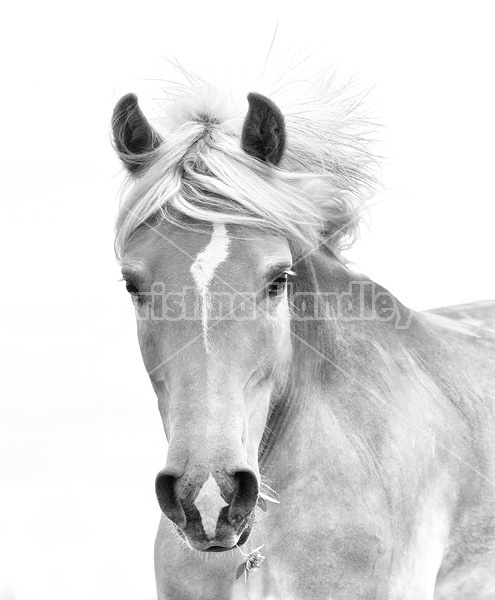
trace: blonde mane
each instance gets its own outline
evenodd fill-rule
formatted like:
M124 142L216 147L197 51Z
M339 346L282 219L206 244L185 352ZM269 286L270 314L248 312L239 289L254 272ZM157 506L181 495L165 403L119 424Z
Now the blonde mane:
M250 156L241 147L241 132L247 109L246 94L241 94L237 101L196 77L187 76L187 84L170 86L168 99L160 105L160 116L152 123L164 142L139 160L150 163L140 176L129 178L124 188L116 229L116 253L121 256L132 234L144 223L154 219L164 219L182 224L193 221L241 224L270 230L285 237L301 252L324 244L337 253L351 244L358 230L364 203L376 183L374 158L370 151L374 127L362 113L363 96L355 93L352 85L337 85L333 72L318 77L250 91L259 91L275 102L285 116L286 150L281 162L275 167Z

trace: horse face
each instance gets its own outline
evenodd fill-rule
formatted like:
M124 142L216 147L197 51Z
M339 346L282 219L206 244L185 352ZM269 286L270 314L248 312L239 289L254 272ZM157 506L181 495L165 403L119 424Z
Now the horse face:
M156 491L161 509L192 548L204 551L222 551L244 543L249 537L259 493L258 451L266 423L274 388L283 382L290 352L289 311L286 286L287 274L292 264L290 249L285 239L239 226L202 224L191 230L162 223L154 228L144 227L134 237L122 260L122 271L136 308L138 335L143 358L159 402L159 407L169 445L166 466L157 476Z

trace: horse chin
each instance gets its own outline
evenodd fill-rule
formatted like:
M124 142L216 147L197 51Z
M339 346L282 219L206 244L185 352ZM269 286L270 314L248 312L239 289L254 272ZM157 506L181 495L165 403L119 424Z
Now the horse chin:
M207 552L224 552L232 550L243 545L249 538L252 530L251 525L248 525L244 530L240 536L236 544L230 547L215 545L210 546L202 551Z
M245 544L249 538L251 534L254 518L248 518L246 525L240 534L233 534L230 536L219 539L214 539L206 541L193 540L176 526L175 528L180 537L184 540L191 549L197 551L211 553L225 552L230 551Z

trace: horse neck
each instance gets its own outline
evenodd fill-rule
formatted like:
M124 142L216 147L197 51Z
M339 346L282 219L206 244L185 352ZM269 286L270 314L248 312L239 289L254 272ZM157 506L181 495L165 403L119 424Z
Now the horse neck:
M369 370L374 357L381 352L381 348L395 345L402 346L400 331L410 325L412 312L407 309L388 291L365 276L352 272L328 249L322 247L319 251L302 261L295 281L291 300L293 316L292 321L293 367L291 371L299 377L306 373L315 386L323 386L326 390L336 379L338 374Z
M358 497L380 498L375 514L392 515L398 528L408 510L415 511L415 496L408 485L397 485L412 466L417 475L417 493L445 475L445 464L452 476L449 485L468 475L466 493L478 494L480 478L474 479L468 465L481 461L493 428L483 425L483 414L488 425L494 417L483 407L481 386L464 375L469 355L475 365L478 345L475 340L434 328L427 320L402 306L392 295L386 296L395 304L396 318L384 319L374 299L387 291L363 277L352 273L328 252L322 250L297 266L297 278L291 298L294 305L292 322L292 362L286 387L279 396L267 427L266 445L260 461L263 474L282 496L295 500L303 489L309 504L333 490L334 503L340 492L344 499L350 490L359 490ZM324 297L328 315L313 320L314 302L322 304ZM341 298L359 300L346 306ZM311 318L299 318L305 311Z
M283 438L296 444L297 436L310 422L317 427L327 417L350 423L352 428L361 420L367 423L376 418L372 413L373 407L358 407L365 414L356 420L355 408L349 399L366 393L368 387L379 391L386 386L383 376L383 348L402 347L396 321L389 323L376 318L375 298L377 294L386 294L404 321L408 311L384 289L363 276L351 272L325 247L299 262L295 268L297 275L292 287L289 300L291 304L292 359L285 388L274 399L275 408L268 423L260 462L266 462L273 446Z

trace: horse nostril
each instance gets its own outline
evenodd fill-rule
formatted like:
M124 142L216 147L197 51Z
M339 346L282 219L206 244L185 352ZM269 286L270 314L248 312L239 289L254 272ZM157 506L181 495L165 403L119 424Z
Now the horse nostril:
M247 469L238 471L233 475L236 482L236 490L229 512L229 517L235 521L239 521L247 517L252 511L256 505L259 491L259 485L258 480L254 472L250 469Z
M186 519L184 511L177 496L176 487L177 477L169 471L164 470L157 474L155 482L155 489L159 505L163 513L176 524L185 527Z

